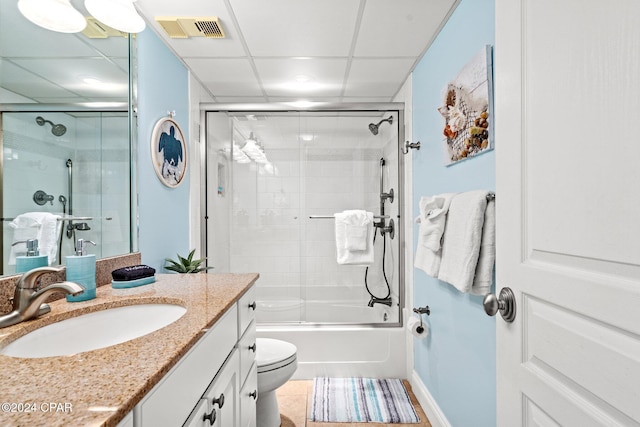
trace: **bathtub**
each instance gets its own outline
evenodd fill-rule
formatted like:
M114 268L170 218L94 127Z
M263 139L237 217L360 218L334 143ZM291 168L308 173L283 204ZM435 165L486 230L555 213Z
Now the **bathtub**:
M352 376L402 378L406 376L405 364L406 333L397 320L399 310L377 305L373 308L367 307L367 301L355 304L353 302L343 303L335 301L306 301L295 298L274 301L257 301L257 337L280 339L293 343L297 347L298 367L293 379L311 379L318 376L345 377ZM301 319L301 313L306 316L306 322L297 321L293 319ZM326 324L327 317L336 325ZM350 322L355 324L349 325L343 324ZM367 325L374 322L375 326Z

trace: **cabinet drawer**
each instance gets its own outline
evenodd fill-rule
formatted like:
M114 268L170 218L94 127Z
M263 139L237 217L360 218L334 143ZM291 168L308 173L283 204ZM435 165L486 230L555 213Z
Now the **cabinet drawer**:
M256 352L256 335L255 320L249 325L238 343L238 347L240 358L240 378L241 384L244 384L247 375L255 360Z
M205 390L233 349L237 341L237 306L232 306L227 312L165 376L140 403L139 410L141 425L146 426L181 426L187 418Z
M238 350L234 351L211 384L203 397L208 401L210 411L209 414L215 414L216 424L222 427L234 427L238 426L240 414L239 401L239 392L240 388L239 377L239 361Z
M250 370L244 385L240 393L240 427L256 427L256 411L257 389L257 364L254 363Z
M250 323L255 319L256 299L256 293L255 286L253 286L238 300L238 333L242 335Z

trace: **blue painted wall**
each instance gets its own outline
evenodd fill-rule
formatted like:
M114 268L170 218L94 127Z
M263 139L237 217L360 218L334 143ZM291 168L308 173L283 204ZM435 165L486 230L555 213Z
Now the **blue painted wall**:
M422 270L414 269L414 306L430 305L431 311L429 318L431 333L427 339L414 341L415 370L452 426L457 427L494 427L496 423L496 410L495 319L484 314L481 297L461 293L450 285L428 276ZM475 158L446 167L444 163L442 130L444 121L436 109L442 104L442 89L484 45L494 45L494 0L462 0L450 19L413 73L413 139L422 143L421 151L413 151L413 207L414 217L419 214L418 203L421 196L450 192L461 192L476 189L495 189L495 151L486 152ZM417 242L417 227L414 227L414 242Z
M142 262L155 268L159 273L163 273L164 258L175 258L177 252L184 256L189 252L189 180L188 173L178 188L170 188L163 185L157 177L151 161L150 142L154 126L159 119L167 116L168 111L176 111L174 119L178 122L187 141L189 141L189 94L187 69L163 43L153 31L148 28L137 35L138 69L138 199L139 225L139 247L142 257Z

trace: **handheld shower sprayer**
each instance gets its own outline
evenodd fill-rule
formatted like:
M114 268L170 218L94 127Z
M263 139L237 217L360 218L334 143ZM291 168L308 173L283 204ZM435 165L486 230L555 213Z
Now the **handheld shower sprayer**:
M373 135L377 135L379 130L379 126L384 122L389 122L390 126L393 122L393 116L390 116L386 119L384 119L378 122L377 124L371 123L368 125L370 131Z

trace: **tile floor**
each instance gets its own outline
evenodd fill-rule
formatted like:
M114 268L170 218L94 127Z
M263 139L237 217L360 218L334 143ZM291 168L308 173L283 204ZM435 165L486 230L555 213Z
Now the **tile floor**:
M277 390L277 395L281 413L282 427L393 427L431 427L431 425L412 391L408 382L404 381L405 387L410 395L411 401L420 419L420 424L392 424L370 423L337 423L313 422L308 419L308 414L310 407L313 390L313 380L299 380L295 381L290 381Z

